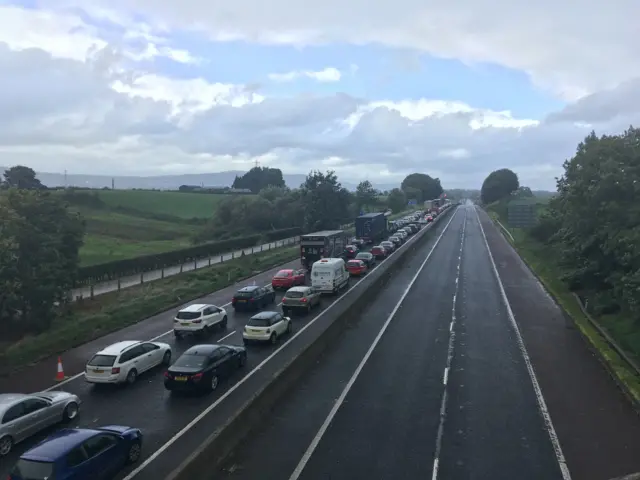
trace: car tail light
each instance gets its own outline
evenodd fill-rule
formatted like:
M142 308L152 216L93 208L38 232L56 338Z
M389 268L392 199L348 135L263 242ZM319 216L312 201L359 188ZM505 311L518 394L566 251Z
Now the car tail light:
M192 376L192 380L195 382L197 382L201 380L203 376L203 373L199 373Z
M287 301L286 297L283 297L282 300L283 305L285 302L286 304L286 299Z
M172 378L169 372L167 371L164 372L164 377L168 379L171 379Z
M114 367L113 369L112 367L111 374L119 374L121 370L119 367Z
M235 304L237 300L235 296L232 298L232 302L230 303Z
M249 301L249 302L253 302L254 300L254 298L250 298Z
M302 303L306 303L307 302L307 298L302 298L301 301Z
M266 330L266 333L269 334L271 332L270 328Z
M199 320L195 320L191 323L198 324L202 323L202 321L200 318Z

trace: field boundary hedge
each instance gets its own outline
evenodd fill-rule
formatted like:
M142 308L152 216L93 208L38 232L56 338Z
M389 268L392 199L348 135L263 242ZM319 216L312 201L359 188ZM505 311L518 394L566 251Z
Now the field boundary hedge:
M261 244L301 235L303 230L298 227L276 230L265 233L207 243L190 247L157 254L147 255L83 267L79 269L75 287L78 287L115 279L122 277L182 264L220 254L251 247Z

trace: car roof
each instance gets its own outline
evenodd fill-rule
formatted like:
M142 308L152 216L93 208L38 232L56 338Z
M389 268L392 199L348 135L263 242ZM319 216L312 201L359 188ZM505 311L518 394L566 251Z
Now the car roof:
M289 288L285 294L292 291L297 292L304 292L310 289L312 287L306 286L294 286L296 287Z
M254 319L269 319L278 314L278 312L270 311L262 311L264 312L260 312L250 318Z
M106 347L98 352L97 354L106 355L119 355L122 351L142 342L138 341L121 341Z
M180 310L180 312L198 312L208 307L210 305L206 304L192 304Z
M40 461L55 461L66 454L80 444L90 438L102 432L101 430L87 429L67 429L59 430L34 447L23 454L20 458L27 460Z
M183 355L208 355L221 347L221 345L215 344L200 344L191 347L184 352Z
M238 292L250 292L255 290L259 288L260 287L256 285L252 285L250 286L246 286L238 290Z

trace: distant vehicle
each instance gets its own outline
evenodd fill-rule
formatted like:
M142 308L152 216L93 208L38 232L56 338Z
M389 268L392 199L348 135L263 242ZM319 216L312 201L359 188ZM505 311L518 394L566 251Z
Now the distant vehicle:
M388 255L387 248L386 250L384 246L381 245L377 245L379 246L374 246L371 250L371 254L373 254L376 258L377 259L383 259L387 257Z
M134 384L139 375L159 365L167 365L171 362L172 351L169 344L157 342L122 341L109 346L95 354L88 362L85 369L85 380L90 383L99 384L119 384L123 383Z
M433 222L433 218L434 219L432 215L427 215L426 217L426 221L429 223Z
M346 267L350 275L357 276L361 276L365 275L368 271L367 265L361 260L349 260Z
M303 268L309 271L314 263L323 258L336 258L343 254L345 246L349 244L348 237L346 233L342 230L326 230L304 235L300 237L301 258L301 264Z
M351 244L356 246L360 249L364 246L365 242L363 239L355 237L354 237L348 242Z
M331 258L329 259L323 259L313 264L311 274L311 286L321 293L336 293L341 290L348 287L350 277L346 267L345 261L341 258Z
M287 291L282 299L282 308L284 316L289 316L292 311L305 311L308 313L315 307L320 305L321 301L321 295L315 288L307 286L298 286L292 288Z
M249 319L243 331L243 341L246 345L252 342L269 342L272 344L276 344L280 337L284 335L292 332L292 323L290 317L284 316L277 312L260 312Z
M90 429L61 429L22 455L10 473L9 480L71 480L110 479L119 473L126 465L135 463L140 459L143 435L139 429L116 425Z
M403 241L403 239L399 236L395 236L395 235L389 238L389 240L395 244L396 248L402 245Z
M235 310L258 310L265 307L270 304L275 303L275 292L272 288L253 285L244 287L237 291L232 300L232 305Z
M376 259L374 255L372 253L368 252L359 252L355 259L363 261L367 266L368 268L372 268L376 263Z
M347 259L351 258L355 258L355 257L359 252L359 250L357 246L353 245L347 245L344 251L344 255Z
M193 346L186 350L164 374L164 384L166 389L170 391L191 391L210 392L217 388L220 380L229 376L236 370L246 365L247 355L245 348L237 346L218 344L202 344Z
M385 241L382 241L380 245L387 251L387 255L391 254L397 247L395 243L389 240Z
M383 212L378 212L376 213L369 213L359 216L355 220L355 231L357 237L363 239L365 243L370 244L382 240L387 233L387 218Z
M272 287L274 290L283 289L287 289L299 285L305 285L306 280L305 270L284 269L278 272L272 279Z
M180 310L173 319L173 327L174 335L177 339L188 333L203 334L209 333L214 327L218 326L222 329L226 329L227 325L227 313L224 308L209 304L192 304Z
M36 434L44 429L61 422L69 422L76 418L79 412L80 400L76 395L70 393L58 391L51 391L32 394L0 394L0 458L7 455L12 449L14 445Z

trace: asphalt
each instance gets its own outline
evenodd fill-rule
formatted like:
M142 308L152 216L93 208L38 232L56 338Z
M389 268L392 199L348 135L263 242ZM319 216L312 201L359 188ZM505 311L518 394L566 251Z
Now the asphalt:
M71 378L55 386L56 358L35 365L11 377L0 379L0 392L32 392L52 388L71 392L78 395L82 402L81 413L73 426L92 427L116 423L140 428L145 433L145 444L143 460L168 441L214 401L221 396L236 382L269 356L278 346L257 346L248 349L248 361L245 369L221 385L213 394L202 397L173 398L164 388L162 367L141 375L135 385L125 387L93 386L85 382L82 374L87 360L100 349L115 342L125 340L153 340L168 343L172 347L174 360L190 346L207 340L192 338L176 340L171 329L176 308L67 352L62 357L65 374ZM252 284L267 285L278 269L299 267L299 259L258 275L239 284L211 294L189 303L210 303L225 307L228 313L228 328L213 333L208 341L242 346L242 329L253 313L247 312L234 312L228 303L236 290L242 286ZM53 430L45 432L15 447L14 451L0 462L0 475L6 475L21 453L48 435ZM321 307L314 310L310 315L294 315L294 331L319 314L334 301L335 297L324 298ZM279 309L283 291L276 293L276 305L268 309ZM176 459L167 462L166 468L175 468ZM351 282L352 288L360 281L354 277Z
M554 451L538 411L532 384L509 325L473 208L460 208L408 293L407 289L435 242L428 242L413 260L369 306L291 395L211 477L215 479L295 478L306 479L398 479L431 478L434 468L434 458L438 457L439 479L561 479ZM354 381L353 376L400 300L406 295ZM353 383L341 403L340 398L351 379ZM445 412L441 416L443 396L446 390ZM327 425L332 409L338 405L338 409ZM452 328L454 297L456 318Z

